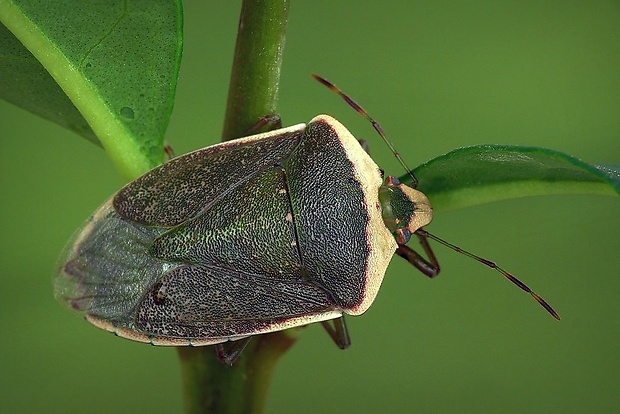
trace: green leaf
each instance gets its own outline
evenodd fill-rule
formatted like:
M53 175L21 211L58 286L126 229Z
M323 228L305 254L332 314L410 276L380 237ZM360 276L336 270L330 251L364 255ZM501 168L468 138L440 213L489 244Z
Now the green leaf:
M562 153L544 148L494 145L482 145L457 149L419 166L413 172L419 181L418 189L427 195L435 210L448 210L512 198L541 195L560 194L585 194L616 195L620 194L620 168L608 166L594 166ZM407 177L403 177L402 181L412 181Z
M101 145L87 122L60 87L40 63L6 27L0 24L0 97L13 104L60 125L78 134L97 145Z
M182 17L180 0L93 0L77 3L71 0L15 0L0 2L0 20L45 68L86 120L122 175L129 180L159 164L163 157L163 139L171 113L181 53ZM23 76L14 80L21 83L10 90L12 97L7 99L33 111L33 104L28 102L33 96L32 90L42 89L43 98L36 113L52 113L63 119L60 124L64 126L71 125L70 129L83 129L63 98L55 99L59 94L47 80L40 77L40 68L33 67L31 58L25 58L20 50L21 60L14 61L16 65L23 63ZM15 90L22 87L31 91L19 97ZM11 68L13 74L21 68ZM8 47L3 43L0 47L4 50Z

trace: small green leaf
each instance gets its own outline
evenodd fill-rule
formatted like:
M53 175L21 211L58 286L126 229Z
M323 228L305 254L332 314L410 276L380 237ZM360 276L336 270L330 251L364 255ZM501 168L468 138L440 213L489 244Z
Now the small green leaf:
M182 16L180 0L94 0L76 3L70 0L40 1L34 0L0 1L0 20L41 63L84 117L123 176L129 180L159 164L163 157L163 138L171 114L181 52L181 26ZM38 75L41 69L35 68L25 59L24 77L17 79L31 90L40 86L46 91L48 106L44 111L57 114L67 110L66 100L55 101L58 91L49 92L51 88ZM26 104L28 93L23 99L15 96L13 88L11 101L32 110L32 105ZM69 116L61 125L74 124Z
M608 166L593 166L560 152L542 148L493 145L482 145L457 149L419 166L413 171L419 182L418 189L427 195L435 210L448 210L512 198L541 195L560 194L585 194L616 195L620 194L620 168ZM401 181L411 181L406 176Z

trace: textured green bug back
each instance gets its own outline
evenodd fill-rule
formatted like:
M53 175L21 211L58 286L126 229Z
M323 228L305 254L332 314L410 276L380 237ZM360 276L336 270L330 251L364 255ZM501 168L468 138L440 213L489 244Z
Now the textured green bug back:
M342 313L361 314L373 301L397 244L381 218L378 194L382 179L380 170L345 128L329 116L319 116L310 123L216 145L174 159L127 185L97 211L79 235L57 281L57 294L77 310L84 311L88 320L99 327L131 339L161 345L207 345L339 317Z

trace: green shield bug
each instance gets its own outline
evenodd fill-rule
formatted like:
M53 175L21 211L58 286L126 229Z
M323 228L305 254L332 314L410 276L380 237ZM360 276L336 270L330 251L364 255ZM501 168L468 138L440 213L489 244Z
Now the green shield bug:
M494 268L531 295L555 317L560 318L547 303L516 278L489 261L465 251L423 230L433 216L427 196L414 189L417 182L379 127L362 108L328 81L316 76L370 121L414 180L411 188L384 174L347 129L331 116L321 115L304 124L221 143L174 158L126 185L95 212L77 236L55 281L56 295L96 326L126 338L155 345L184 346L215 345L221 361L232 364L252 336L321 321L332 338L344 350L350 343L343 315L361 315L374 301L390 261L395 251L431 278L439 272L439 266L427 240L432 239ZM428 260L405 245L414 234L420 240Z

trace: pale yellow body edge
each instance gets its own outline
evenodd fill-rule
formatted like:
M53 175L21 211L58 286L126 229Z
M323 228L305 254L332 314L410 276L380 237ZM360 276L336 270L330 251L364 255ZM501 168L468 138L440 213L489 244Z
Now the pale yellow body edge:
M100 329L113 333L118 336L126 339L158 346L205 346L212 345L229 341L234 341L256 335L274 332L338 318L343 315L341 310L335 310L323 313L291 319L281 323L271 325L263 329L258 329L250 335L234 335L227 337L201 338L195 339L176 338L152 336L124 328L115 326L113 323L103 320L92 315L87 312L84 318L90 323Z
M379 167L361 146L358 141L340 122L328 115L319 115L309 122L322 121L327 123L335 130L346 153L354 168L354 174L360 183L369 217L366 233L368 238L369 257L366 266L366 284L362 302L356 307L345 310L346 314L359 315L365 312L372 304L378 292L388 266L398 246L393 236L386 226L383 219L379 199L379 188L383 183L383 178Z

